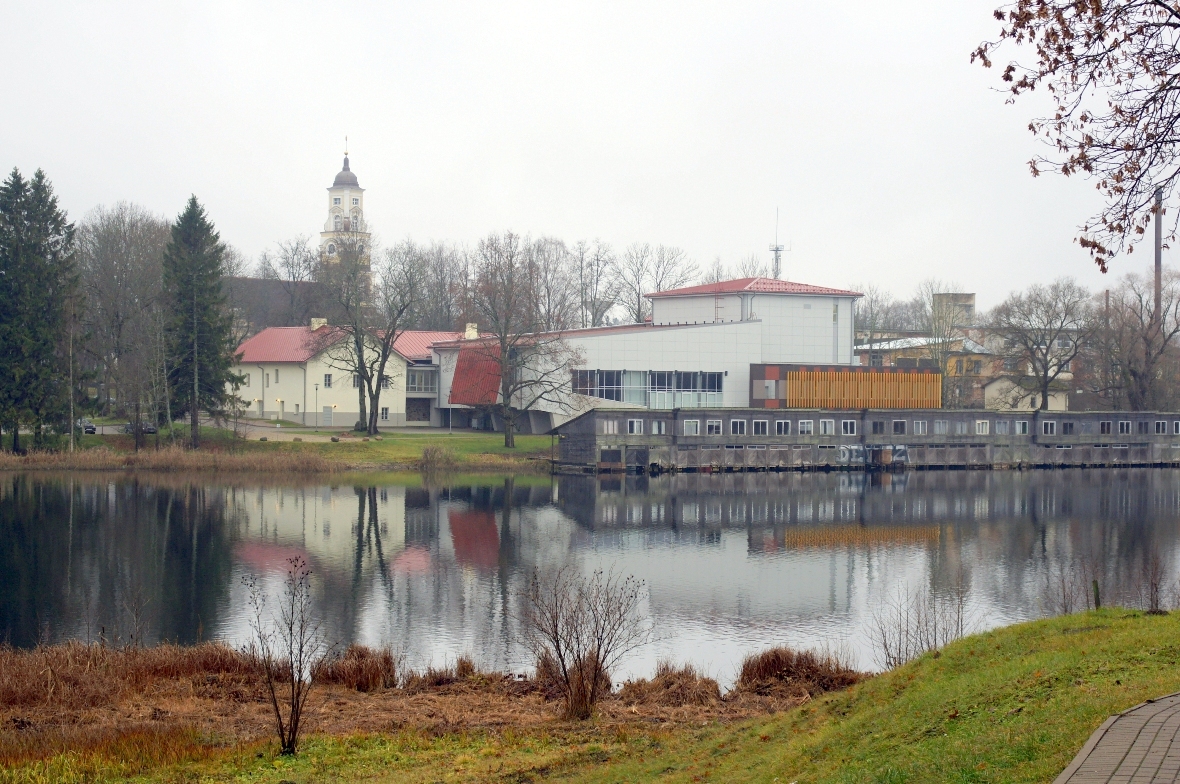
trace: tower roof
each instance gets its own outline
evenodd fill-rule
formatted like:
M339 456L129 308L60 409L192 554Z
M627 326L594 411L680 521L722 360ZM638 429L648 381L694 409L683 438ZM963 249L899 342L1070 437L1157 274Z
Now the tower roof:
M345 155L342 169L335 177L332 187L359 187L359 183L357 177L350 169L348 156Z

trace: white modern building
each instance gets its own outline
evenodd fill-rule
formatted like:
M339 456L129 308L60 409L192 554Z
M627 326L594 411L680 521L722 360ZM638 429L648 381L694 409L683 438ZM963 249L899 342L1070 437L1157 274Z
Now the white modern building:
M653 315L649 323L563 331L560 335L580 357L580 367L571 373L571 400L565 405L540 405L519 423L524 432L542 432L591 407L621 406L660 409L691 407L742 407L750 405L750 365L764 363L855 365L853 306L857 292L764 278L746 278L649 294ZM444 425L498 427L473 404L495 402L493 385L469 382L460 376L474 365L463 357L477 352L476 343L463 339L434 343L432 350L440 373L439 400ZM461 391L480 386L486 399L477 401Z

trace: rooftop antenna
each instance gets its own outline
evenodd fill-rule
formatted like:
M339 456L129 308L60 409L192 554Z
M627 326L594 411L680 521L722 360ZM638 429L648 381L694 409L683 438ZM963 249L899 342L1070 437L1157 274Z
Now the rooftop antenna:
M791 248L785 248L780 244L778 239L779 223L779 208L776 207L776 220L775 243L768 249L774 254L773 273L774 279L780 279L781 273L781 254L785 249L788 253Z

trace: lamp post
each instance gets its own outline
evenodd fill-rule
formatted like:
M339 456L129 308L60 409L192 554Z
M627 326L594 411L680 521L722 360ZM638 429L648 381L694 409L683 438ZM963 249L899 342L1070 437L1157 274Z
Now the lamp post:
M318 422L320 411L318 404L318 392L319 384L315 382L313 385L315 389L315 400L316 412L315 416L316 430L318 433Z

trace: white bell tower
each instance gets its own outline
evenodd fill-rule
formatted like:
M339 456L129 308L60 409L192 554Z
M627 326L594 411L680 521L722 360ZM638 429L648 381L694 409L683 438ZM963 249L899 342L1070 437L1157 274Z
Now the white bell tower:
M321 249L328 258L334 257L346 247L355 245L357 252L363 256L368 256L370 235L364 217L363 189L359 186L357 177L350 169L346 137L345 154L342 170L336 175L333 184L328 190L328 217L321 235Z

